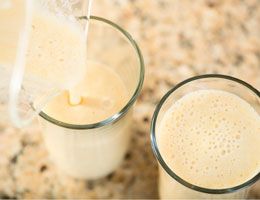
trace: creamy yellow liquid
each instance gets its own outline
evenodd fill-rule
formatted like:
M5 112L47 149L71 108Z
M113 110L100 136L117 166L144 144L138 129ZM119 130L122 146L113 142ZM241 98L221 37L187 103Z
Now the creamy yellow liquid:
M94 129L85 129L81 130L69 129L51 123L40 117L39 118L43 133L43 136L48 150L52 159L63 172L77 178L94 179L102 177L110 173L118 167L122 160L127 149L131 133L130 129L132 114L131 109L125 116L115 123ZM124 107L129 99L129 94L121 78L110 68L94 62L89 62L85 78L73 89L73 94L79 95L81 99L80 103L75 105L71 104L68 91L65 91L50 101L44 109L44 112L57 120L71 124L89 124L102 121L114 115Z
M12 117L16 111L15 105L17 107L17 111L22 118L31 118L35 111L30 107L33 102L35 110L40 111L52 95L56 94L65 89L71 88L83 78L86 70L86 41L84 32L82 27L74 21L70 21L64 17L59 17L45 10L39 6L32 5L32 9L26 9L27 4L26 0L12 0L10 5L4 8L0 8L0 75L2 91L2 97L0 100L4 105L3 112L8 112L6 108L9 101L12 102ZM17 102L10 101L9 96L9 86L12 80L11 78L12 74L16 74L22 78L22 89L19 95ZM25 23L28 14L32 15L32 19ZM18 119L12 118L13 122L20 124ZM21 38L21 33L26 33L26 37ZM33 1L33 5L39 3L38 1ZM15 96L13 91L10 96ZM16 83L14 80L12 83Z
M77 83L82 78L85 73L86 67L86 45L85 36L82 29L75 24L45 12L34 12L33 18L29 43L26 64L26 73L31 74L62 88L69 88Z
M128 100L128 95L127 90L123 82L119 76L110 68L100 64L93 62L88 62L87 72L83 80L72 90L74 94L79 95L81 99L80 103L75 105L71 104L69 95L70 95L68 91L64 91L63 93L52 99L44 109L44 112L50 116L60 121L72 124L89 124L99 122L113 115L121 110L126 104Z
M0 64L5 65L12 65L14 62L16 55L16 51L18 43L19 35L21 30L25 24L25 0L13 0L10 5L6 7L0 8Z
M54 88L69 88L77 83L82 78L85 73L86 67L86 42L83 29L76 23L60 17L55 16L55 15L34 7L32 17L32 24L29 30L28 47L26 52L25 75L25 81L31 81L31 85L41 84L40 87L50 87L49 84ZM24 18L25 12L25 1L19 0L14 0L11 9L4 9L0 11L0 61L0 65L8 68L12 67L17 55L17 46L20 33L24 25L24 20L20 20L20 18Z
M161 153L168 166L180 177L190 183L205 188L217 189L233 187L241 184L247 181L256 175L260 170L260 118L258 113L245 101L236 95L226 92L218 90L200 90L198 91L189 93L180 99L165 113L159 126L158 143ZM182 188L166 188L170 185L169 178L162 173L160 181L161 183L160 191L162 197L174 197L175 193L180 199L185 192ZM178 189L182 190L179 193Z

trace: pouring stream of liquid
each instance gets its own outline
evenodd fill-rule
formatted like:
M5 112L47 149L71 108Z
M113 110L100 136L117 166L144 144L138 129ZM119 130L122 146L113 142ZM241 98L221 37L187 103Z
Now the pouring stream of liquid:
M69 90L69 102L70 104L75 106L80 104L82 102L82 98L80 94L77 93L77 90L76 92L73 88ZM86 23L84 32L85 36L86 46L87 46L88 33L89 25L90 16L92 4L92 0L88 0L87 5L88 3L86 11L87 23ZM84 12L83 14L85 14Z

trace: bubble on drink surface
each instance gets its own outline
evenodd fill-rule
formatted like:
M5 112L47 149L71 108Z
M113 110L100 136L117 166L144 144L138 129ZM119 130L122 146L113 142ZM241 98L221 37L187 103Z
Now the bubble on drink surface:
M106 99L103 99L102 103L103 101L103 107L107 108L111 108L113 105L113 100L108 98L104 98ZM169 130L170 130L170 129L169 128Z

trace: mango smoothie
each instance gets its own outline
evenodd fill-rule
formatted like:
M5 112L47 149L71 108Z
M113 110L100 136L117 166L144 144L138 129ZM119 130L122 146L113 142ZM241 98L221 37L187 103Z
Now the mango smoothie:
M189 183L200 187L212 189L220 189L231 188L244 183L258 174L260 170L260 161L259 157L260 153L260 119L259 115L249 103L234 94L220 90L206 89L188 93L175 102L165 113L159 125L158 140L158 144L163 158L167 165L180 177ZM200 198L204 195L191 190L179 184L160 168L160 184L159 186L161 198ZM235 194L230 194L229 198L237 197L242 198L244 194ZM246 193L242 189L240 193Z

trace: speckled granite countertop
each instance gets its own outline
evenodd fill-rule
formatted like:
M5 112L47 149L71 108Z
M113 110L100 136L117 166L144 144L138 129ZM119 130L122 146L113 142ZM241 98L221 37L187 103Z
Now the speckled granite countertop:
M177 83L191 76L207 73L221 73L233 75L250 83L260 90L260 0L198 0L194 1L188 0L95 0L93 14L113 20L131 33L138 43L144 56L146 68L146 78L142 93L137 103L134 115L135 124L130 149L126 156L124 161L119 169L107 177L96 181L82 181L73 179L59 172L49 159L37 126L33 125L22 130L18 130L7 125L0 125L0 198L150 198L157 198L157 165L151 151L149 137L149 124L155 105L165 92ZM251 198L260 198L260 184L259 182L251 193Z

